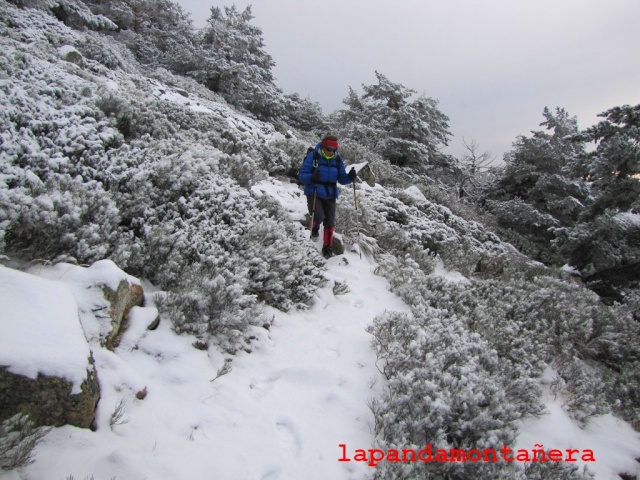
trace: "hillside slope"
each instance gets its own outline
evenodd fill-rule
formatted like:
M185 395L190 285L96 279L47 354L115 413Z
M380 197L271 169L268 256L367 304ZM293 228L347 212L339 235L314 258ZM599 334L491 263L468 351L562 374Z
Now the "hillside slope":
M131 328L114 353L92 344L102 393L95 432L68 427L53 430L36 450L36 464L1 475L7 479L30 478L223 478L292 479L411 478L441 473L478 478L540 478L535 469L525 474L521 464L380 464L377 471L361 461L338 462L343 450L419 448L426 443L443 448L534 447L592 449L597 461L586 463L599 479L637 471L638 434L618 417L633 423L640 419L640 347L635 319L622 306L607 306L566 272L545 268L522 255L432 186L384 177L374 186L359 183L357 212L350 189L343 189L338 208L338 232L347 246L346 254L324 262L302 226L306 203L292 177L314 135L256 119L233 108L203 86L162 69L147 71L117 40L95 32L72 30L41 11L18 9L0 0L0 138L0 252L5 263L65 282L64 269L76 272L99 261L109 262L144 282L148 302L132 316ZM381 165L382 160L347 138L340 147L348 163ZM566 461L561 466L563 479L588 478ZM77 303L91 316L90 301L76 285ZM164 320L153 333L144 329L159 310ZM546 463L546 474L553 476L555 465Z

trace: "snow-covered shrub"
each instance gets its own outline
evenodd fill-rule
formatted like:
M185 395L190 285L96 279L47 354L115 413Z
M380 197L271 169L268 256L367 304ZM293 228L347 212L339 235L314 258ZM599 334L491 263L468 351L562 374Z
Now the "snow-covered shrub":
M394 291L413 306L427 305L463 319L470 331L477 333L499 354L503 378L510 378L505 384L507 395L520 411L534 416L541 413L537 382L548 365L554 365L566 383L563 393L568 410L577 420L584 421L591 416L606 412L611 405L622 412L621 403L625 406L624 418L635 418L638 413L638 396L629 391L637 384L637 372L640 349L634 320L629 312L619 307L603 305L594 293L574 282L554 275L550 271L528 268L522 263L507 268L507 279L499 278L487 280L473 279L464 283L454 283L422 272L417 264L406 259L401 262L396 259L381 261L379 272L388 278Z
M513 249L499 240L497 236L476 222L466 220L452 213L448 208L412 194L406 190L386 189L367 189L364 193L359 195L359 211L360 224L368 235L374 236L385 250L403 256L410 244L424 251L430 256L439 256L447 267L458 270L466 274L471 274L479 260L485 256L494 256L511 253ZM384 241L390 235L392 241ZM387 195L390 190L393 195ZM403 232L398 234L394 230Z
M0 191L0 204L4 213L0 215L0 221L3 226L5 248L19 252L28 258L52 258L64 254L71 255L81 262L88 263L108 257L119 237L119 213L113 201L97 182L83 182L81 177L72 178L67 175L53 175L44 183L40 182L33 172L28 169L26 178L30 180L30 185L22 179L23 187Z
M220 168L231 176L237 184L245 188L249 188L253 185L266 177L265 171L258 167L255 160L251 157L247 155L225 155L220 158Z
M316 145L311 143L306 144L299 140L288 139L284 140L279 140L266 144L259 152L261 161L260 164L262 169L266 171L271 175L283 175L298 179L297 176L307 152L307 148Z
M34 462L34 450L37 445L51 429L50 427L36 427L26 414L18 414L0 423L0 472L10 470L28 465Z
M92 32L85 32L76 45L78 49L84 57L95 61L110 70L121 70L133 73L134 69L132 66L135 62L133 55L122 43L115 41L112 37L103 35L96 34Z
M411 315L394 312L388 312L376 318L369 330L374 336L373 345L378 357L378 367L388 379L388 384L381 398L373 401L371 405L376 421L375 428L378 443L384 449L420 449L430 443L434 449L461 449L467 451L474 449L502 449L504 445L512 445L517 433L516 420L523 416L506 397L500 376L500 358L479 335L469 331L462 320L444 311L427 308L416 308ZM516 472L514 466L504 462L495 463L485 462L474 463L466 462L401 463L385 462L377 467L376 478L429 478L440 474L450 478L507 478Z
M172 319L175 330L180 333L189 333L205 340L210 339L224 350L233 353L238 350L241 344L242 335L250 325L257 325L264 322L264 316L255 296L246 294L240 272L232 272L219 265L195 265L185 271L181 277L178 286L159 302L160 309Z
M599 368L589 364L577 358L573 358L559 365L558 372L562 382L557 385L557 394L567 396L565 407L575 419L582 423L586 423L591 417L611 412L606 393L606 385L601 377L602 373L598 372Z
M305 308L317 287L325 281L321 271L325 266L316 249L306 241L303 234L295 226L277 200L264 196L258 199L255 210L263 216L262 221L258 218L242 241L239 250L249 266L249 291L256 294L258 298L275 307L286 311L294 307Z
M1 7L0 14L11 16L9 35L0 37L3 49L0 64L4 80L0 81L0 176L0 231L2 252L19 250L25 260L69 255L84 263L107 257L132 274L150 280L168 293L164 306L176 316L176 329L212 338L228 349L233 349L241 332L260 318L260 301L284 310L306 305L322 280L320 257L306 246L280 206L252 196L247 187L266 175L258 155L275 128L235 112L204 87L196 86L202 97L194 98L179 86L189 82L155 69L155 79L144 76L128 51L112 39L105 41L102 50L96 32L76 33L41 14ZM56 46L76 44L87 56L86 69L62 61ZM44 27L35 37L27 37L33 15ZM42 49L25 44L25 40L43 43ZM119 68L112 73L95 61Z
M233 349L241 332L260 318L256 311L259 301L283 310L305 306L322 280L320 259L316 251L314 256L278 202L255 197L219 170L228 169L231 158L213 150L196 152L181 151L170 143L160 141L152 148L123 149L113 154L108 172L113 188L118 191L117 202L123 221L131 235L129 251L124 248L117 253L118 263L129 272L149 279L164 288L172 291L164 305L176 320L176 329L205 337L211 335L227 349Z
M585 467L581 468L575 464L564 462L533 462L525 465L524 472L526 480L591 480L596 477Z

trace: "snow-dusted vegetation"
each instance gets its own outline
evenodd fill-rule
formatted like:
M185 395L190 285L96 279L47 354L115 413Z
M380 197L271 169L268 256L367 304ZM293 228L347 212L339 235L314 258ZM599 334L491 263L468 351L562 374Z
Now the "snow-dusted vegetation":
M602 123L582 133L565 110L543 110L545 130L516 140L502 167L482 172L474 162L439 153L451 133L436 100L421 96L377 72L378 85L365 86L362 96L351 89L343 110L324 118L317 104L280 91L273 82L271 61L249 10L213 9L208 27L196 34L181 9L167 0L150 1L144 13L131 8L131 2L66 1L0 2L0 254L13 268L63 263L88 265L105 258L161 291L153 299L173 332L192 340L217 359L251 351L246 338L253 327L270 326L275 312L305 312L319 303L319 291L332 281L335 295L350 292L330 271L302 226L305 199L293 184L305 150L329 129L339 134L342 154L349 164L367 164L376 176L373 184L359 183L356 190L345 189L339 200L337 232L346 245L365 256L408 308L379 311L365 326L382 380L372 399L362 398L372 413L370 443L381 450L434 448L470 451L513 447L525 421L547 415L547 394L557 398L568 417L582 428L598 416L611 415L637 426L640 421L640 342L638 338L638 258L639 254L638 107L616 107L605 113ZM426 478L589 478L591 473L571 464L519 462L386 462L366 472L370 479ZM0 418L0 454L16 424L29 425L28 438L42 439L25 418ZM22 468L27 462L5 461L0 468ZM300 209L282 199L292 191ZM271 181L291 188L273 189ZM121 354L127 359L137 346Z

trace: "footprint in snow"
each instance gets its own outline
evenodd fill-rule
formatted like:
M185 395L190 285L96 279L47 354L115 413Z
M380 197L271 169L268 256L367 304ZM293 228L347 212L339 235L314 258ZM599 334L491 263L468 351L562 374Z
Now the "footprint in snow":
M294 457L299 457L302 449L302 443L300 433L298 427L292 420L286 417L280 417L276 422L276 426L279 438L282 445L282 450L290 453Z

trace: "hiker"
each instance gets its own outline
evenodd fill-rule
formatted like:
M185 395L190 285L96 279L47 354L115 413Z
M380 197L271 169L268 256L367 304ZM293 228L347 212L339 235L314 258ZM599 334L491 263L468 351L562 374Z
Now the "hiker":
M338 147L338 138L333 135L327 135L316 145L315 149L309 151L305 158L299 174L299 180L305 185L304 192L307 197L308 210L312 219L311 232L311 239L318 239L320 223L324 225L324 233L322 253L327 259L333 256L333 237L335 229L335 223L336 201L339 195L338 182L343 185L351 184L355 179L357 175L353 166L347 175L342 157L337 153Z

